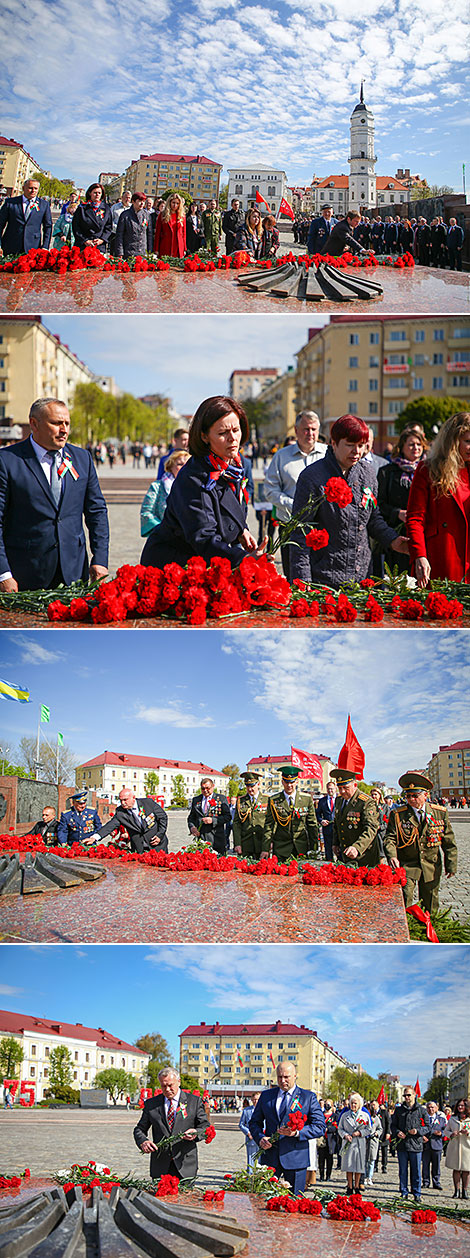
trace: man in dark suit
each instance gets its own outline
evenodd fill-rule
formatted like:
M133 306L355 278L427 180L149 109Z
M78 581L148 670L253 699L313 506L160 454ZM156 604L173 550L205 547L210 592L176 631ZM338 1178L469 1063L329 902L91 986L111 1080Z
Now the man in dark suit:
M93 842L100 842L119 827L123 827L127 833L131 849L140 853L149 850L168 851L167 826L167 815L152 797L136 798L131 789L126 787L122 789L119 795L120 802L115 813L92 837Z
M181 1179L194 1179L198 1172L197 1142L203 1139L209 1125L201 1097L181 1091L179 1073L169 1066L158 1074L162 1094L148 1098L145 1102L140 1119L133 1132L135 1141L142 1153L151 1153L150 1176L156 1180L166 1173ZM182 1136L172 1146L158 1153L157 1148L159 1141L177 1134ZM151 1127L152 1139L146 1136Z
M328 253L328 245L330 233L333 224L331 222L332 213L330 206L324 206L321 215L314 218L310 225L307 240L307 255L312 256L317 253L323 254Z
M31 249L42 248L49 249L52 231L52 220L49 202L44 198L39 197L39 180L29 179L23 184L22 195L6 198L0 209L0 235L1 253L8 255L19 255Z
M52 806L45 806L42 811L42 820L35 823L30 831L26 833L39 837L42 837L46 845L54 845L57 841L57 831L59 822L55 814L55 808Z
M88 561L82 517L87 525L92 553L90 576L94 581L107 574L109 529L106 504L101 491L90 452L67 442L71 418L64 402L48 398L34 401L29 416L32 434L25 440L0 450L0 589L6 591L52 588L62 583L69 585L88 576Z
M337 789L334 780L327 781L327 794L321 797L318 803L317 810L317 820L319 825L320 835L320 840L323 839L325 860L329 862L333 862L333 850L334 818Z
M190 833L193 837L201 837L211 843L213 848L219 855L224 855L228 847L232 821L230 809L227 799L221 794L214 792L214 781L210 778L202 778L201 783L201 793L192 799L190 811L188 817L188 826Z
M431 1100L427 1104L426 1108L429 1122L429 1131L425 1131L423 1135L422 1176L423 1187L430 1187L432 1177L432 1188L442 1192L442 1186L440 1182L440 1165L443 1146L443 1132L446 1125L446 1118L438 1109L436 1102Z
M277 1088L271 1088L261 1093L249 1125L252 1137L261 1150L260 1163L274 1168L276 1175L287 1180L296 1195L304 1190L309 1159L309 1140L321 1137L325 1130L325 1118L315 1093L297 1086L294 1063L284 1061L277 1066ZM301 1130L292 1133L288 1125L290 1113L306 1115L307 1122ZM281 1137L273 1144L270 1138L279 1131Z

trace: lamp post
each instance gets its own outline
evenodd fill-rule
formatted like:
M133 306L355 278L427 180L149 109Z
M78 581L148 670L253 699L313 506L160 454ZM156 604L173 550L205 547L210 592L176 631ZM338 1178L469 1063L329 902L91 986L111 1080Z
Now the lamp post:
M1 771L2 777L4 774L4 770L7 759L10 750L7 746L6 748L0 748L0 754L2 758L2 767Z

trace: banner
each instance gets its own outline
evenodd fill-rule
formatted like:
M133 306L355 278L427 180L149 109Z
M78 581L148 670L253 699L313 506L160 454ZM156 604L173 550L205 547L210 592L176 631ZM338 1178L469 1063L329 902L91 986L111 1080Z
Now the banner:
M339 753L338 760L338 767L348 769L354 771L358 780L362 779L365 766L365 755L361 746L351 726L350 715L348 715L348 719L345 742Z
M292 220L294 220L295 215L291 205L287 201L283 196L280 202L278 214L284 214Z
M258 189L256 189L256 196L255 198L257 203L263 203L267 208L270 212L270 207L268 202L263 198Z
M0 696L8 700L17 701L21 703L26 703L30 701L30 697L29 693L26 689L7 682L0 679Z
M40 706L40 719L41 723L50 723L50 708L42 703Z
M383 1085L382 1084L379 1094L377 1098L377 1103L380 1105L385 1104L386 1096L385 1098L385 1093Z
M317 756L312 753L308 753L296 748L291 747L291 754L292 764L301 769L300 778L313 778L322 782L323 777L321 764Z
M57 742L58 746L63 746L64 742L64 739L62 733L58 732L57 737Z

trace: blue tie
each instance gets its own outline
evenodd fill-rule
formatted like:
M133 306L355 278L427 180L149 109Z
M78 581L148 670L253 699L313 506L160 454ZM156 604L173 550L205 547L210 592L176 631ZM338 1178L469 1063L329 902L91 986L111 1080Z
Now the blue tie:
M51 479L50 486L56 508L59 504L61 493L61 482L58 475L57 462L57 453L51 453Z
M287 1093L284 1093L281 1103L279 1111L279 1127L285 1125L285 1121L287 1117L289 1103Z

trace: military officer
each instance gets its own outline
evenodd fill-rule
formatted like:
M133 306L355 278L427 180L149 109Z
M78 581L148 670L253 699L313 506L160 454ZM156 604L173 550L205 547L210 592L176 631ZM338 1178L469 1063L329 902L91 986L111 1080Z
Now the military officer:
M70 845L76 842L81 843L90 838L101 827L101 820L96 809L87 807L87 790L81 790L71 796L72 808L61 813L57 833L57 842L61 845Z
M42 811L42 821L37 821L27 835L34 835L42 838L47 847L53 845L57 842L57 834L59 822L55 814L55 807L46 805Z
M249 771L239 775L245 781L246 793L237 798L233 822L233 843L235 852L245 857L260 857L262 852L264 828L269 797L265 794L260 793L259 784L260 774Z
M403 889L406 908L413 904L417 883L418 897L424 908L432 915L439 910L439 887L442 870L441 847L444 854L444 869L447 877L453 876L457 869L457 847L446 808L429 802L429 792L434 788L431 779L414 769L403 774L399 780L405 800L391 811L384 842L385 852L393 868L404 867L408 881Z
M358 789L354 771L337 767L331 771L330 777L337 782L339 798L335 807L333 839L333 852L340 863L373 868L380 862L378 835L380 820L377 808L370 796Z
M298 788L297 780L301 769L291 764L282 767L282 790L269 799L267 809L263 840L263 851L275 855L281 863L291 857L305 857L309 851L317 853L318 847L318 825L313 800L310 794L301 792Z

